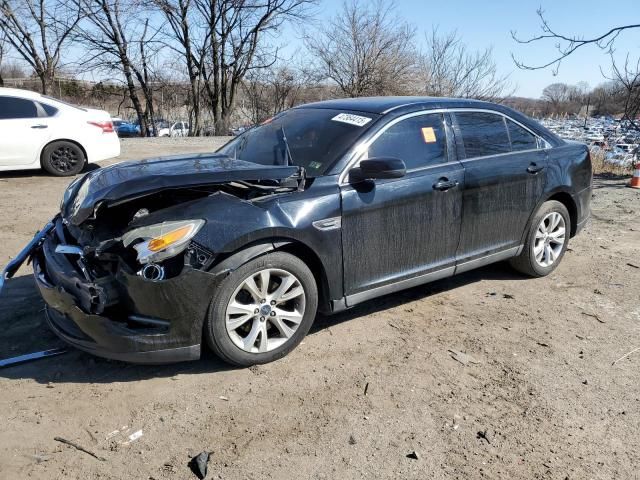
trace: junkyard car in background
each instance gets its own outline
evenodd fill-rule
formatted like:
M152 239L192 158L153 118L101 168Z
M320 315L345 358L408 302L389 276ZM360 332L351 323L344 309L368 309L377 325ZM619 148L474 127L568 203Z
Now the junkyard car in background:
M139 125L133 123L118 119L119 120L113 120L113 124L119 137L140 137L141 131Z
M58 176L74 175L82 171L87 162L94 162L118 156L120 152L120 144L112 123L110 115L105 111L77 107L34 92L17 89L0 88L0 171L43 168L51 174Z
M319 310L330 314L382 295L507 259L521 272L538 277L552 273L563 257L570 238L581 230L588 218L592 179L589 153L585 145L563 141L545 128L508 107L478 101L428 98L385 97L333 100L294 108L235 138L215 154L193 155L118 164L88 173L68 186L60 211L6 269L3 278L11 277L23 261L31 256L37 285L45 301L48 324L63 340L95 354L134 362L167 362L198 359L204 341L224 360L240 366L280 359L301 342Z
M228 135L231 136L238 136L245 132L251 128L253 128L249 125L244 125L246 126L241 126L234 128L230 129Z
M189 135L189 123L180 121L172 124L165 122L161 123L158 127L158 137L184 137Z

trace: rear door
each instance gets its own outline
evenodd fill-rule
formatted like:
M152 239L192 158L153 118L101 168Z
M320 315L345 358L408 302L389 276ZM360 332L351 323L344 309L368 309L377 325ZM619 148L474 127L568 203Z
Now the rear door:
M369 181L341 186L343 218L342 223L345 294L349 305L378 294L373 290L435 271L452 273L460 230L463 175L463 168L453 157L446 133L448 128L441 113L420 113L392 121L374 136L362 158L393 157L403 159L408 169L404 178Z
M541 198L546 180L546 154L540 146L543 141L523 126L499 114L483 111L458 111L453 114L453 122L458 154L465 171L462 223L457 259L460 263L500 252L514 253L520 244L529 218Z
M0 167L24 167L29 166L38 160L41 148L46 142L50 135L49 130L49 120L46 113L40 104L29 99L6 96L0 96Z

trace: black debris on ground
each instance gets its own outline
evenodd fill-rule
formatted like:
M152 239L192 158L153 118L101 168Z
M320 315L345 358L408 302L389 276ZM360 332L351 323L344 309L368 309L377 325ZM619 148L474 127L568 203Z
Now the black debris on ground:
M208 463L210 456L211 452L204 451L199 454L191 459L189 466L192 472L201 480L205 479L207 475Z
M489 444L491 444L491 442L488 435L487 430L483 430L485 431L478 431L477 434L477 438L483 440L484 440Z

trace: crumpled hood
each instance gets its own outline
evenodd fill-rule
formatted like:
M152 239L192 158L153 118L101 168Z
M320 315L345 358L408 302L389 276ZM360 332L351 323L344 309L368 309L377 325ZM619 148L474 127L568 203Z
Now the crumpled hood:
M97 207L111 205L158 192L167 189L202 186L237 181L274 181L281 186L294 187L304 176L301 168L296 166L267 166L214 154L191 154L138 161L124 162L101 168L87 174L68 188L62 208L62 216L68 222L76 226L93 216Z

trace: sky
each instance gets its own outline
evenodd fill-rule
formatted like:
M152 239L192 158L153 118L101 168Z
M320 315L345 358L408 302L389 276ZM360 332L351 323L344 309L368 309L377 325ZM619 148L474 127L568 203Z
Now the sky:
M507 74L516 87L515 95L538 98L545 86L557 82L572 84L585 80L592 88L606 80L602 75L600 66L607 75L610 70L610 57L596 46L584 46L563 62L556 77L550 68L540 71L526 71L518 69L511 58L512 53L526 64L543 64L554 58L555 50L553 41L539 42L529 45L519 45L511 37L511 30L515 30L520 37L526 38L540 34L540 21L535 11L541 6L551 27L557 32L571 35L575 34L587 36L600 34L613 27L630 23L640 23L640 0L619 0L613 1L593 0L451 0L441 1L419 0L396 0L397 12L417 28L417 42L424 42L424 34L436 25L440 32L457 31L462 40L471 48L481 50L492 46L498 70L501 74ZM628 51L635 60L640 56L640 29L624 31L615 43L616 56L623 59ZM320 20L329 18L342 8L342 0L322 0L319 8ZM299 41L292 38L292 45Z

